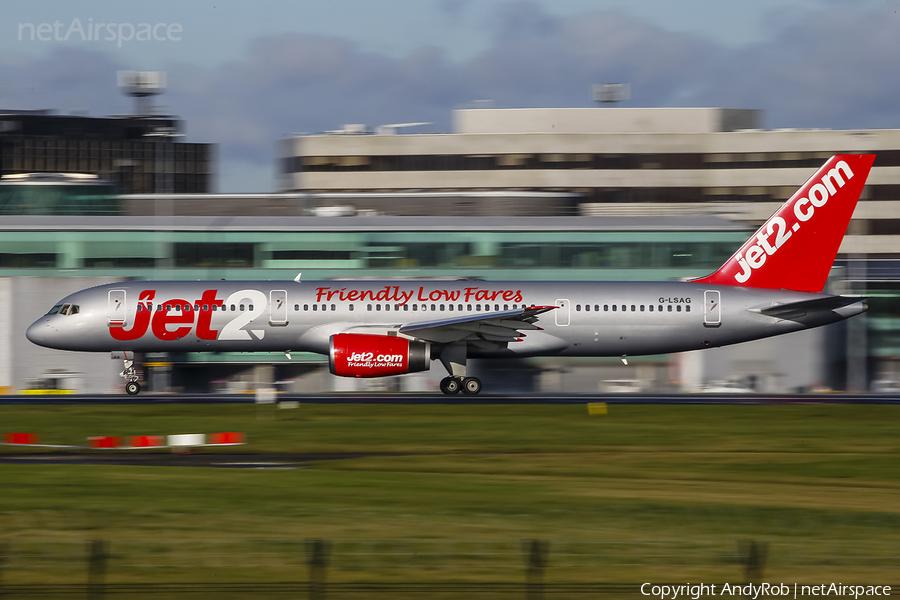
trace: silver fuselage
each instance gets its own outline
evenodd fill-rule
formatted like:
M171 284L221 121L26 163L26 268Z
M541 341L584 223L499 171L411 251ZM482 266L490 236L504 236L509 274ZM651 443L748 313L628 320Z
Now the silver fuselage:
M77 351L191 352L280 351L328 353L330 335L343 332L396 333L401 326L471 315L481 315L528 306L557 306L534 323L542 330L528 331L520 340L492 348L470 347L469 356L629 356L687 351L742 342L829 324L866 310L862 300L836 310L816 311L780 319L755 312L775 305L825 297L821 294L727 286L712 286L687 282L493 282L471 281L350 280L309 282L277 281L126 282L95 287L77 292L54 304L78 306L76 314L48 314L39 319L26 331L29 339L42 346Z

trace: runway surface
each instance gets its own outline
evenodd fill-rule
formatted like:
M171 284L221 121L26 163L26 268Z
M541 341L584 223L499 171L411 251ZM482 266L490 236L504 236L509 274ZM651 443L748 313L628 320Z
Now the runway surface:
M334 393L330 394L278 394L277 400L314 404L478 405L564 405L603 402L614 404L700 405L705 404L734 405L807 404L900 404L900 395L892 394L829 393L811 394L718 394L708 393L686 394L524 394L506 395L484 394L476 396L457 395L449 396L438 393ZM0 395L0 405L115 405L188 404L251 404L256 402L253 394L164 394L142 393L136 396L121 394L95 395Z
M35 465L60 464L71 465L101 465L210 467L248 469L294 469L313 462L381 456L402 456L394 453L361 452L288 454L284 453L230 453L195 451L188 453L173 453L169 450L165 451L128 451L66 450L57 452L16 454L0 454L0 464Z

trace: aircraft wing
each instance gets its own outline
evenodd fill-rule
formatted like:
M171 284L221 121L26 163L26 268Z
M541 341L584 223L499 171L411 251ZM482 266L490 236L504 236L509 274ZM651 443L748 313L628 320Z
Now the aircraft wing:
M751 310L767 316L787 320L798 318L816 312L838 310L856 303L865 301L867 297L859 296L829 296L829 297L779 304L773 306Z
M410 323L400 327L398 332L434 343L451 343L461 341L472 342L487 348L494 348L499 344L520 341L526 336L525 331L542 329L535 324L541 314L557 308L557 306L530 306L522 309L489 312L446 319Z

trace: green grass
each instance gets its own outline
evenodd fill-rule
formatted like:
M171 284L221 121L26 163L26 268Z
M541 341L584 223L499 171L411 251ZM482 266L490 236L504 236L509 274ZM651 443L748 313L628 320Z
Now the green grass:
M227 405L223 406L0 407L0 431L39 432L42 442L82 444L87 436L245 431L250 443L236 452L320 453L335 452L373 453L368 457L306 462L293 470L45 465L0 465L0 538L12 543L7 581L83 579L84 540L111 539L113 554L108 576L117 580L191 581L296 580L306 577L304 539L333 539L330 581L520 581L524 576L520 540L533 537L551 541L547 581L741 581L738 540L751 539L770 542L767 580L897 583L897 551L900 546L900 442L896 434L897 406L611 406L609 415L589 417L583 406L446 406L304 405L296 410ZM47 548L72 548L56 569L33 569L17 552L54 560Z

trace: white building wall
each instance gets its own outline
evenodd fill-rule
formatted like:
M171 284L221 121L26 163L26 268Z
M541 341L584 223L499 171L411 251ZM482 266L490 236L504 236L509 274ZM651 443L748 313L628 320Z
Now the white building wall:
M824 350L829 333L827 326L818 328L730 346L682 353L678 355L681 389L688 392L700 391L714 384L725 382L747 383L752 377L756 382L756 391L763 393L784 393L802 389L817 389L826 385L829 356Z
M667 108L649 108L593 107L582 108L459 109L453 112L453 128L455 133L602 133L711 133L734 129L753 129L761 127L761 110L735 110L701 107Z
M14 318L12 303L12 278L0 278L0 391L10 391L14 385L13 374L13 359L14 355L12 342L13 338L12 325Z

